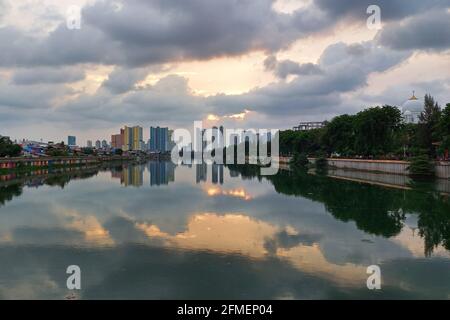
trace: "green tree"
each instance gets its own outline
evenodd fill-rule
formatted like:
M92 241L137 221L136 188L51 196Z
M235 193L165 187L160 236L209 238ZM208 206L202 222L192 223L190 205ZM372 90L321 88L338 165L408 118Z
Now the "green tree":
M321 141L323 133L323 129L313 129L315 130L303 131L298 131L288 130L280 132L279 140L280 154L285 155L292 155L296 152L301 153L312 154L312 155L320 152L322 148Z
M436 155L435 149L432 143L438 139L439 139L439 125L441 116L441 112L440 108L438 104L430 94L426 94L424 100L424 109L419 117L419 138L422 146L427 149L430 156L435 157Z
M398 147L396 151L396 154L404 158L411 156L415 149L417 130L417 125L412 123L404 123L401 127L395 136L395 143Z
M334 118L329 122L325 128L323 136L321 141L325 148L327 153L330 154L336 152L342 155L346 156L350 156L354 155L355 136L354 123L355 116L345 114Z
M293 153L294 147L294 142L296 135L297 135L295 131L291 130L287 130L280 132L279 141L279 150L280 154L285 155L290 155Z
M442 112L441 117L439 121L439 130L440 138L441 142L440 151L443 152L446 150L450 149L450 103L447 103L446 106Z
M302 153L311 154L313 155L321 152L322 147L320 142L323 131L322 129L316 129L312 130L304 131L299 131L294 143L295 149L293 150Z
M374 107L363 110L356 115L354 124L355 130L355 151L359 154L367 156L385 155L395 150L394 139L396 132L398 132L401 126L402 119L400 110L398 108L386 105L382 107Z
M13 143L9 138L0 136L0 157L4 157L7 156L11 157L15 157L20 155L22 150L21 146L18 145Z

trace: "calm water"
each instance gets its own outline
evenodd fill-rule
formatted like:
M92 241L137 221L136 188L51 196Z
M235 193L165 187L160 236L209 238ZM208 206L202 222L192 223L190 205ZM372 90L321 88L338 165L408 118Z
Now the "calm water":
M255 168L192 165L175 167L170 163L151 162L144 165L120 166L100 171L94 170L75 175L59 175L12 183L0 182L0 299L63 299L73 293L66 288L66 266L79 265L82 271L82 290L74 292L82 299L122 298L127 299L195 299L199 298L266 299L436 298L450 299L450 205L449 196L420 185L411 190L395 189L334 179L322 176L284 172L269 178L258 177ZM382 290L369 291L366 286L366 268L373 264L379 265L382 273Z

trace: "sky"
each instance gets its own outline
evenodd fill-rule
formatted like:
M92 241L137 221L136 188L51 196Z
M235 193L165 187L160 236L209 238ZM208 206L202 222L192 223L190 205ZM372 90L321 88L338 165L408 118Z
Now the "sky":
M75 134L79 145L85 145L87 140L108 139L123 126L140 125L144 127L144 138L148 139L150 126L168 126L172 128L192 128L194 121L203 120L205 127L217 125L234 128L288 129L303 121L324 121L345 113L353 114L367 107L387 104L401 106L415 91L418 98L431 93L442 107L450 101L450 0L141 0L0 0L0 134L19 139L62 141ZM380 7L380 27L367 22L373 14L366 11L371 4ZM75 11L80 10L79 28L72 23Z

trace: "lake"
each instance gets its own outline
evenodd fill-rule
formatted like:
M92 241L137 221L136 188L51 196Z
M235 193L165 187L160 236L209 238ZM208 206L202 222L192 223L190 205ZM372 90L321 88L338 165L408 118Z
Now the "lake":
M436 190L431 183L414 183L406 188L394 188L334 178L326 175L281 171L275 176L259 177L257 167L206 165L176 166L169 162L150 162L142 164L128 164L71 173L64 173L0 182L0 299L189 299L414 299L425 298L450 299L450 194ZM369 290L367 286L367 268L372 265L379 265L381 273L381 290ZM81 290L69 290L65 284L70 275L65 272L69 265L79 266L81 273Z

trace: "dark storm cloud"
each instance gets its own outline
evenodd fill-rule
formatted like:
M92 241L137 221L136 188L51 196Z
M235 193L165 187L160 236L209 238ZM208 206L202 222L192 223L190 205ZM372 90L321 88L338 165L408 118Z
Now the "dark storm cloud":
M147 75L148 70L144 69L133 69L117 68L109 74L108 79L104 81L103 86L109 89L112 93L117 94L124 93L134 88L136 82L144 80Z
M448 47L448 12L436 13L437 8L448 6L449 1L394 1L318 0L290 14L280 13L272 9L273 0L250 1L170 0L131 0L122 2L120 6L108 1L99 1L84 8L81 30L68 30L64 21L49 34L38 38L18 29L10 27L0 28L0 67L27 67L15 71L11 79L0 79L0 113L9 115L0 119L4 124L8 119L27 118L22 109L40 109L39 118L45 117L47 121L65 121L78 128L89 126L104 128L127 121L188 122L202 118L210 113L225 115L242 112L245 108L273 118L312 116L322 119L329 115L349 111L355 105L342 96L366 86L370 73L382 72L406 60L414 49L440 49ZM282 80L291 75L297 76L291 81L282 81L238 95L218 95L205 98L190 92L187 79L174 75L161 79L157 84L140 88L136 84L159 66L186 60L205 60L221 56L238 56L254 50L264 50L268 55L264 66ZM366 9L369 4L380 4L385 30L381 30L377 40L372 43L348 44L339 43L328 47L316 64L303 64L290 60L276 60L276 52L305 36L330 30L335 24L359 21L364 24L367 18ZM63 85L81 78L81 71L73 71L81 63L116 65L114 70L95 94L84 94L53 110L52 103L72 92ZM34 84L29 87L22 84Z
M290 14L281 13L272 9L273 0L247 1L234 0L224 1L196 0L158 0L152 1L131 0L122 2L100 1L83 8L81 30L69 30L64 21L53 31L45 37L37 38L11 27L0 28L0 66L67 65L85 63L96 63L127 66L140 66L186 60L202 60L222 56L235 56L245 54L254 50L264 50L268 52L276 52L302 37L326 30L347 17L360 18L361 23L365 23L367 18L366 9L369 4L378 4L381 8L383 21L403 18L435 8L442 8L449 5L449 0L420 1L416 0L407 2L398 0L387 1L346 0L340 1L318 0Z
M72 68L33 68L31 69L25 69L19 70L15 72L12 78L12 82L17 85L30 85L42 83L54 84L63 83L68 83L75 82L85 79L85 74L83 70Z
M105 38L101 31L84 24L82 30L68 30L65 24L61 24L57 29L44 38L36 38L32 37L18 29L11 27L0 28L0 66L6 67L23 66L31 67L36 66L51 66L70 65L89 62L111 64L117 60L118 50L117 45Z
M116 66L116 68L109 74L107 79L103 82L102 86L108 89L111 93L118 94L122 94L127 92L131 90L138 90L143 88L137 87L138 82L144 80L149 74L153 73L157 73L166 72L170 71L170 67L162 65L154 65L138 68L129 68Z
M5 110L12 113L16 112L20 114L24 117L28 116L28 114L23 114L24 109L28 110L33 109L51 109L51 101L56 98L60 97L73 91L62 84L48 84L50 85L43 84L35 86L31 89L26 86L12 84L8 81L2 81L0 78L0 110Z
M202 118L212 110L205 105L205 98L193 95L189 88L187 79L176 75L170 75L161 79L154 85L141 88L136 88L135 90L123 95L112 94L109 90L102 88L92 95L83 95L60 108L53 113L52 117L56 119L61 119L75 123L79 127L90 127L93 125L100 127L110 127L111 123L122 124L127 122L132 123L176 122L179 124L185 124Z
M317 65L310 63L300 64L291 60L286 60L278 61L275 56L271 55L264 60L264 65L266 70L271 71L278 77L284 79L290 75L304 75L319 74L323 72Z
M137 66L184 60L199 60L228 55L229 56L241 55L254 50L275 51L287 46L300 37L322 30L332 25L334 21L313 7L298 10L291 14L278 13L272 9L273 0L247 1L234 0L226 1L194 0L159 0L153 1L132 0L122 2L119 8L115 2L100 1L83 8L81 30L69 30L64 21L46 37L39 39L31 37L12 27L0 29L0 64L4 66L20 66L73 64L90 62L95 63Z
M445 50L450 48L450 13L446 11L441 12L433 12L433 14L426 14L413 17L401 23L394 23L387 26L382 30L378 36L378 41L383 45L390 48L400 50L409 50L413 49L424 50Z
M204 118L210 113L221 115L241 113L245 108L273 118L308 116L315 115L321 119L345 112L352 112L343 103L341 95L365 87L368 75L374 72L383 72L410 57L410 52L399 52L377 46L371 42L364 42L359 44L349 44L340 43L329 46L322 55L317 65L313 65L313 71L322 70L320 73L302 70L306 65L295 64L294 71L301 75L289 82L274 83L239 95L219 95L207 97L197 96L190 90L187 79L176 75L167 76L154 85L141 88L134 87L134 83L138 77L125 77L123 82L117 80L115 88L108 79L94 95L83 95L50 113L48 118L57 121L67 121L79 128L91 127L108 128L112 124L158 122L170 122L184 125L193 121ZM270 58L265 62L268 67L279 67L279 60L270 62ZM132 85L133 90L121 95L116 94L113 90L128 91ZM118 73L127 73L126 69L118 69ZM20 90L16 96L21 96Z
M320 8L336 19L339 19L344 16L350 16L357 19L361 19L364 23L367 17L366 12L367 8L371 5L378 5L381 10L381 15L383 20L393 20L400 19L435 8L447 8L450 4L450 0L407 0L352 0L315 0L315 4Z
M84 10L83 15L88 23L104 33L111 41L117 41L123 54L122 58L124 63L136 65L175 60L192 59L209 59L213 57L227 55L239 55L252 50L277 50L289 44L297 38L308 33L320 30L330 24L327 20L322 20L320 14L312 14L308 11L298 11L291 15L281 14L272 9L273 0L249 1L232 0L227 1L193 0L189 1L179 0L159 0L150 2L138 0L132 0L124 3L120 10L109 2L100 2Z
M340 43L330 46L325 50L314 69L319 69L323 72L306 72L289 82L274 83L239 95L220 95L205 97L194 95L189 88L187 79L176 75L167 76L154 85L135 89L123 95L113 94L110 89L102 88L92 95L83 95L56 110L49 115L51 119L69 121L79 127L107 127L113 124L157 122L176 122L182 125L203 118L210 113L221 115L227 115L242 112L245 108L271 117L284 118L287 114L291 117L313 115L319 115L320 119L344 112L352 112L343 103L341 95L365 87L368 75L374 72L383 72L410 57L410 52L398 52L378 46L371 42L364 42L359 44L349 44ZM271 65L266 61L269 67L278 66L278 61ZM127 90L130 82L125 81Z

